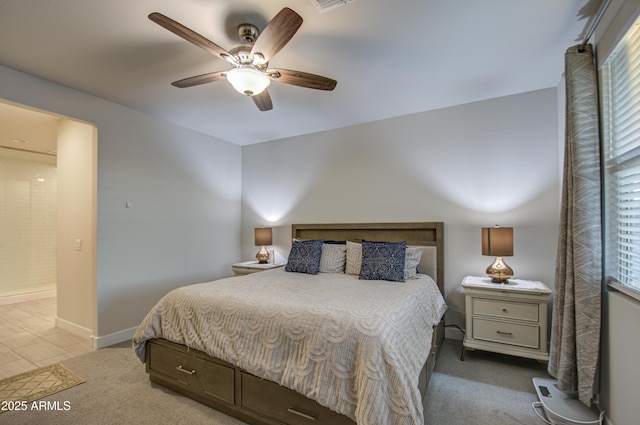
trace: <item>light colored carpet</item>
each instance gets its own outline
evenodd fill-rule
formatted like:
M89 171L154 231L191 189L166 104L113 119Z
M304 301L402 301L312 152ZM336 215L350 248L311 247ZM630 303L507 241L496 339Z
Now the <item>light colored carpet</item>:
M531 405L537 398L532 381L533 377L549 377L546 365L533 360L479 351L467 352L465 361L459 361L461 341L445 340L443 347L427 390L427 399L425 403L425 425L545 425L532 410Z
M114 424L179 424L244 425L241 422L155 384L150 383L143 364L136 358L128 342L63 361L67 367L86 379L86 383L47 397L46 400L67 401L70 407L69 411L11 411L0 415L0 423L9 423L13 425L40 424L54 425L71 424L101 425ZM464 362L459 361L460 341L446 340L428 388L425 410L425 425L544 425L535 415L530 406L536 398L531 378L535 376L547 377L546 366L533 361L477 351L468 353Z
M0 414L10 409L28 407L27 404L45 397L59 392L85 382L85 381L61 364L55 364L0 380Z

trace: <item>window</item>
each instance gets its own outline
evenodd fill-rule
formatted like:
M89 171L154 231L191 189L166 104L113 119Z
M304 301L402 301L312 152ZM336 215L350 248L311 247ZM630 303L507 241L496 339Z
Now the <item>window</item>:
M640 18L639 16L600 68L601 89L604 180L605 258L605 272L611 285L633 297L640 299Z

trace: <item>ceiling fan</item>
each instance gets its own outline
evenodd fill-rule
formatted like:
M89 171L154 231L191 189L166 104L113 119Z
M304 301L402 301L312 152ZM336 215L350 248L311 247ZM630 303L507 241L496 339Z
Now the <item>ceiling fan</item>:
M185 88L226 79L240 93L251 97L261 112L273 109L271 98L267 89L271 80L302 87L330 91L334 89L337 83L335 80L301 71L268 68L268 63L275 54L279 52L294 35L303 22L303 18L290 8L284 8L267 24L262 33L253 24L241 24L238 28L241 44L227 51L194 31L158 12L150 13L149 19L184 39L232 65L232 69L203 74L187 78L171 83L174 87Z

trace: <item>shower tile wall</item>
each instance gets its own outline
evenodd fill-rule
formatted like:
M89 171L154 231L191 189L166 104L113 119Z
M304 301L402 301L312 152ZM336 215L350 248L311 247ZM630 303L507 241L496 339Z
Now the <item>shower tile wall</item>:
M0 297L56 289L56 258L57 194L56 160L55 156L0 148Z

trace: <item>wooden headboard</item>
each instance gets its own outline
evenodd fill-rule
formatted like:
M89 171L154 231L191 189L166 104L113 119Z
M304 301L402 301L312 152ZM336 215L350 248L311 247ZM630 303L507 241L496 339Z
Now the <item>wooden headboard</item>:
M415 222L413 223L351 223L329 224L292 224L292 237L305 240L314 239L337 240L347 240L357 242L362 240L396 242L406 241L409 246L426 246L419 270L432 276L444 295L444 222Z

